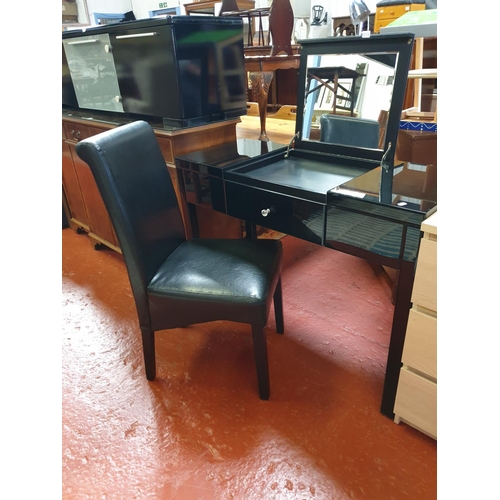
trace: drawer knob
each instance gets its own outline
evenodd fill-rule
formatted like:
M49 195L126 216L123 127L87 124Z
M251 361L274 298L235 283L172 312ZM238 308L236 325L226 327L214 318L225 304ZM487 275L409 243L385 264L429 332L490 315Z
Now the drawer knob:
M274 214L275 210L275 207L273 206L269 207L271 208L262 209L261 211L261 215L264 217L267 217L272 211Z
M81 132L79 131L72 130L71 133L72 138L79 141L81 138Z

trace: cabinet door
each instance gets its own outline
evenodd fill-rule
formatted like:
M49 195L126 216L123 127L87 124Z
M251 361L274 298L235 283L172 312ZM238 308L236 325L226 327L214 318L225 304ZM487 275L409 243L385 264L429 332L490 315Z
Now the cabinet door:
M70 211L71 212L70 217L77 225L81 225L84 229L89 230L89 219L83 199L77 175L76 174L71 152L69 145L63 140L62 145L62 171L63 185Z
M118 247L117 239L108 214L96 184L92 173L88 165L79 158L75 150L75 145L69 145L73 161L78 178L88 216L90 231L96 236Z
M95 34L63 40L63 45L79 108L86 109L93 109L117 112L123 112L123 110L109 34L105 33Z

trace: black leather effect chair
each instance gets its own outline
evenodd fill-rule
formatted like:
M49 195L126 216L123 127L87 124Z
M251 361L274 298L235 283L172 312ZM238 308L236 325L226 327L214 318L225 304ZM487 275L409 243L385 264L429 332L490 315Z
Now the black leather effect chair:
M269 399L270 392L266 336L264 331L273 298L277 333L284 332L281 284L281 273L283 258L282 242L275 240L240 239L196 239L186 240L184 227L174 188L159 146L151 126L142 120L109 130L80 142L76 146L77 155L90 166L119 240L135 301L142 337L146 376L150 381L155 379L156 371L154 338L155 331L220 320L248 323L251 327L260 398Z

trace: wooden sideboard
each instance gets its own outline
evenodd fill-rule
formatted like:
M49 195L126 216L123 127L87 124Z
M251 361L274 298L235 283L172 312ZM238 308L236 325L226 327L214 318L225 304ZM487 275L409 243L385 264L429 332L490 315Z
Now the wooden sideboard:
M63 113L62 122L62 171L63 205L70 228L81 233L87 233L94 247L98 248L103 245L120 253L119 243L89 166L76 155L75 146L79 141L120 125L120 122L113 122L105 118L100 120L95 114ZM155 128L155 132L178 196L188 238L192 237L192 229L189 222L188 207L183 197L179 196L179 181L174 162L175 157L191 151L236 141L236 126L241 120L236 119L195 127L190 127L171 131ZM203 221L203 237L242 237L242 226L240 221L221 213L196 207L198 220Z
M394 410L396 423L403 421L437 440L437 211L422 223L421 227L423 234L419 251L414 284L412 294L412 307L410 311L402 358L403 365L400 372Z

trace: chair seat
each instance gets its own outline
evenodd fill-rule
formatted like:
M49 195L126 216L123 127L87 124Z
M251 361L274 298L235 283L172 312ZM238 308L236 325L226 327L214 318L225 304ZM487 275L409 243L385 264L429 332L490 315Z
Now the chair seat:
M265 327L272 297L268 290L273 290L280 275L282 258L282 245L280 241L272 240L248 240L194 239L183 242L161 265L147 287L147 293L154 330L180 327L202 322L225 320L248 323ZM168 308L164 307L167 298Z

